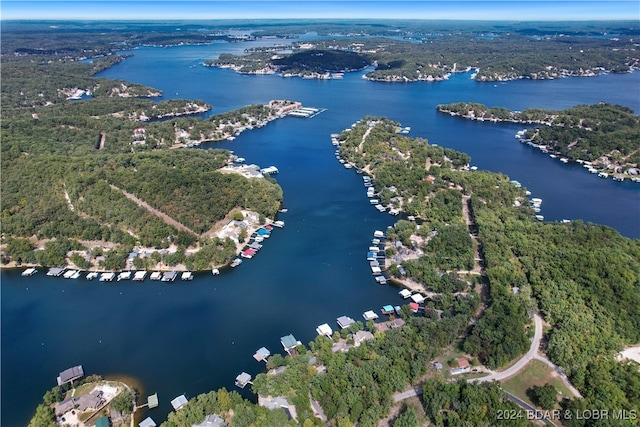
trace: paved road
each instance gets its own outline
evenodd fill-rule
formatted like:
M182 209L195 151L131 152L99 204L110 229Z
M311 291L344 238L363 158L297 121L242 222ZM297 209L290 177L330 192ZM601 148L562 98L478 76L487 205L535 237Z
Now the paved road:
M487 376L479 378L469 379L468 382L476 382L483 383L481 382L499 381L510 377L516 374L525 367L524 366L536 357L543 331L542 319L539 314L535 314L534 317L535 333L529 351L513 365L501 372L494 372Z

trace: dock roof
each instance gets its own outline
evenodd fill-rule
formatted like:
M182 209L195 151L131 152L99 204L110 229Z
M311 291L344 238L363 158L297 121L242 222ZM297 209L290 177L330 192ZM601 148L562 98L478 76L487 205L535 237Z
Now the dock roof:
M184 394L174 398L171 402L172 407L173 405L174 410L178 410L188 403L188 402Z
M281 337L281 343L285 349L289 349L294 348L298 345L298 342L295 337L291 334L289 334L289 335Z
M376 319L379 317L373 310L370 310L363 313L364 320L371 320Z
M58 386L63 384L82 377L84 375L83 366L79 365L67 369L61 372L57 378Z
M420 294L416 293L412 295L411 294L411 299L416 303L420 304L420 303L424 302L425 298Z
M316 332L320 335L331 336L333 332L331 327L326 323L325 323L321 325L320 325L316 328Z
M139 427L154 427L157 425L151 417L148 417L139 423Z
M148 396L147 401L147 403L149 408L154 408L158 406L158 398L157 393L153 393L155 394Z
M251 375L245 372L243 372L237 376L236 379L236 383L239 384L246 384L251 381Z
M347 316L340 316L337 320L338 325L342 328L347 328L356 322L351 318Z
M257 350L253 357L258 361L261 361L267 359L271 354L269 350L265 347L261 347L261 348Z

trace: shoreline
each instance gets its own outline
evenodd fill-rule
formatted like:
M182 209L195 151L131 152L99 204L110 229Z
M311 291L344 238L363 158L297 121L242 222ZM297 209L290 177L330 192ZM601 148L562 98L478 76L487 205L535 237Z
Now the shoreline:
M134 267L115 270L106 269L98 266L93 266L86 269L79 268L71 263L61 266L48 266L37 264L25 263L18 265L13 261L7 264L0 264L0 271L25 270L29 268L41 269L62 268L65 270L76 270L82 273L96 272L101 273L113 273L130 272L145 271L149 273L156 272L192 272L197 273L210 272L214 269L225 269L230 268L233 261L241 255L243 248L250 244L251 236L256 233L260 229L268 225L274 227L275 220L267 219L264 224L252 224L247 227L247 238L242 242L232 239L235 243L236 249L234 258L228 262L223 264L200 270L190 270L183 264L178 264L174 266L161 265L161 263L156 264L155 268L143 268L139 269ZM153 250L158 252L158 249Z

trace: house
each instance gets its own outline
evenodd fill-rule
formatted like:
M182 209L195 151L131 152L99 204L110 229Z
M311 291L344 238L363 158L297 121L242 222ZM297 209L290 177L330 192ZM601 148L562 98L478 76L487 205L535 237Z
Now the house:
M465 358L457 358L456 361L457 365L457 368L450 369L450 371L449 371L451 375L456 375L468 372L471 369L469 361Z
M75 405L79 411L84 411L89 410L96 409L102 405L106 401L103 397L103 392L100 390L93 390L91 393L83 395L77 398Z
M61 372L57 378L57 383L59 386L66 383L80 378L84 376L83 366L79 365L74 367L67 369Z
M192 426L190 427L222 427L226 426L226 424L223 418L216 414L212 414L214 415L207 415L201 423L197 424L192 424Z
M367 331L359 331L354 334L353 333L354 344L357 348L361 343L362 345L362 342L374 339L374 336L371 332Z
M286 412L290 419L297 420L297 412L295 406L288 401L286 397L280 396L274 397L268 396L266 397L258 395L258 405L264 407L270 410L278 409L282 409Z

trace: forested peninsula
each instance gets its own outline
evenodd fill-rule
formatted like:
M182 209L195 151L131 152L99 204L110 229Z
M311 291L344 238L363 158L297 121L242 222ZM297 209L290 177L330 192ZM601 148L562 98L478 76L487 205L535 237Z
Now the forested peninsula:
M496 122L509 122L540 125L518 135L522 141L549 153L554 157L559 157L584 164L590 171L612 176L619 180L630 179L640 182L640 117L635 115L631 109L625 107L603 103L592 105L582 105L559 111L538 109L526 109L522 111L511 111L502 107L488 107L482 104L459 102L437 105L438 111L472 120Z
M219 58L208 61L206 65L229 68L248 74L279 73L284 77L296 76L324 79L339 77L329 73L350 71L371 65L375 68L364 75L369 80L390 82L436 81L446 79L450 73L473 70L475 80L481 82L504 81L524 78L533 79L551 79L570 76L592 76L607 72L627 72L640 67L640 55L632 38L626 37L599 38L559 34L533 35L527 33L519 34L496 28L488 33L476 31L442 32L412 34L405 39L365 37L361 34L337 38L328 38L294 43L278 48L257 48L243 55L223 54ZM318 56L324 56L331 59L325 62L317 62Z
M168 268L178 267L201 270L224 265L234 258L251 231L234 235L221 233L222 226L233 219L251 222L250 230L274 218L282 200L282 191L274 180L259 173L260 166L240 166L229 152L218 150L180 150L204 142L226 139L282 116L301 104L291 101L272 101L266 105L255 105L203 119L188 116L206 111L211 107L198 100L154 101L162 92L141 85L94 77L96 73L120 61L120 56L98 56L90 62L81 62L69 53L48 54L17 49L12 57L3 56L2 113L2 265L74 266L81 269ZM145 255L127 263L127 257L134 249ZM254 174L245 172L253 167ZM18 42L10 37L10 44Z
M418 284L430 297L426 312L439 319L434 313L452 313L446 304L476 301L470 307L475 320L463 324L458 345L490 368L503 366L526 350L528 317L539 310L551 327L547 334L545 352L550 359L563 368L584 398L562 402L565 408L636 408L640 406L637 368L619 363L613 358L623 345L637 343L640 338L640 296L637 279L640 273L640 241L622 237L611 228L575 221L568 223L542 223L534 220L523 189L510 182L507 176L481 171L471 171L463 165L469 158L452 150L430 146L426 140L409 138L398 133L401 124L382 118L368 117L338 137L340 156L372 176L372 181L384 206L394 206L418 218L418 222L400 220L388 235L386 248L388 270L397 281Z

